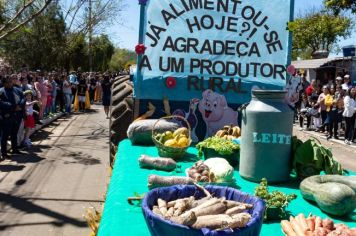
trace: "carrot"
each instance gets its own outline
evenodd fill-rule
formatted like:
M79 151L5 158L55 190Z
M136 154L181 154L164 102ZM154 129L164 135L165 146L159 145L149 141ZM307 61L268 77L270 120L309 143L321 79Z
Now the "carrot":
M290 222L286 220L282 220L281 222L281 226L284 233L288 236L297 236L297 235L294 231Z
M309 228L305 218L304 214L300 213L302 214L300 214L296 217L296 221L297 220L299 224L302 228L304 232L308 230Z
M318 227L318 229L317 227L313 233L315 236L327 236L327 234L331 231L321 227Z
M315 219L315 229L321 227L323 227L322 220L321 218L317 216Z
M334 222L330 219L326 218L328 219L324 219L322 222L323 228L327 229L331 231L334 230Z
M315 217L309 217L306 219L308 226L309 230L314 231L315 229Z
M313 232L309 230L305 232L305 236L313 236Z
M291 215L290 220L290 222L294 231L297 235L298 236L305 236L305 233L303 229L299 224L297 220L293 217Z

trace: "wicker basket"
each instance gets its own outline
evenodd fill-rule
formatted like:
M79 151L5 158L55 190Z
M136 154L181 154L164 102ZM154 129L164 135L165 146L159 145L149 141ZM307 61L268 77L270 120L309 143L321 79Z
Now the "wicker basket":
M152 139L156 146L158 150L159 156L164 157L169 157L174 159L178 159L184 156L188 147L190 146L191 142L191 130L190 126L188 122L184 117L180 116L167 116L159 119L157 121L154 125L152 131ZM164 120L162 119L171 120L181 120L185 122L186 123L189 134L187 138L189 139L189 144L185 147L172 147L164 146L164 144L160 143L155 137L157 133L155 129L156 125L158 124L160 120ZM174 132L174 129L170 131Z

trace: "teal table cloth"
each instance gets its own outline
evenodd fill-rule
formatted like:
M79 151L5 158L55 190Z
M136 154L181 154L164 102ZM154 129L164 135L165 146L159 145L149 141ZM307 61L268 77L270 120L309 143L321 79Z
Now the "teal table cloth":
M149 236L150 234L146 225L143 214L140 207L134 206L128 204L127 198L134 196L134 193L144 194L149 191L147 184L149 174L165 175L166 176L185 175L185 169L191 167L197 159L197 150L192 147L188 149L187 154L183 161L179 162L182 172L178 173L174 171L170 172L159 171L155 170L141 169L138 163L138 158L143 154L154 156L159 156L156 147L133 146L129 140L124 140L119 145L115 163L105 202L103 214L100 224L98 236L118 236L122 235L129 236ZM305 215L313 214L325 218L331 218L337 223L341 222L351 227L356 227L356 212L345 218L335 218L325 214L315 205L308 202L303 199L299 190L299 181L290 181L292 182L270 186L270 191L277 190L287 193L294 193L298 195L297 199L291 202L287 209L293 216L302 213ZM276 236L283 235L279 220L278 222L264 223L261 232L261 236ZM259 184L247 181L241 178L237 170L234 174L236 181L237 188L252 195L255 187Z

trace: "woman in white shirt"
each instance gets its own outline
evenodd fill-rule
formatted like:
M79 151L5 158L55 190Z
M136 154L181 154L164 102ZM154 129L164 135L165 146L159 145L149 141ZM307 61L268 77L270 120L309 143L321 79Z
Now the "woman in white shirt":
M356 88L352 88L347 91L347 94L344 99L344 110L343 115L345 118L346 124L345 139L345 143L350 145L352 141L355 122L356 104L355 97L356 99Z

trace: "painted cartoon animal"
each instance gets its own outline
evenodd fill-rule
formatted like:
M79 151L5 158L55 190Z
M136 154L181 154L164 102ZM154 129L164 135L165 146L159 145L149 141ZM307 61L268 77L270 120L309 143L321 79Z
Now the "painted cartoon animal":
M207 130L206 137L214 135L215 133L225 125L229 125L231 124L235 126L237 123L238 113L228 106L225 96L218 94L211 90L205 90L202 95L202 99L199 103L199 110L206 124Z
M189 111L187 112L181 109L178 109L174 111L172 115L175 115L184 117L188 122L191 128L191 136L192 142L197 142L199 141L197 136L195 132L196 126L197 128L198 121L197 117L195 113L196 110L199 102L199 99L195 98L190 100Z

